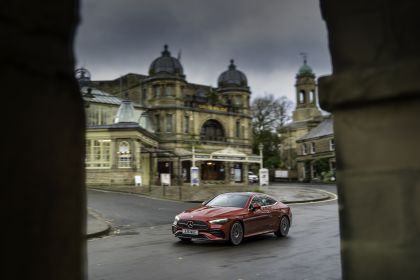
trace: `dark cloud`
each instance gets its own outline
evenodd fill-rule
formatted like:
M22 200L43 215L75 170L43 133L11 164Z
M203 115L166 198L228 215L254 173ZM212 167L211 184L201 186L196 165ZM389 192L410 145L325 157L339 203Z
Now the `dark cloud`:
M326 74L331 70L327 46L327 37L325 27L321 18L318 0L228 0L214 0L210 1L200 0L152 0L148 1L130 0L82 0L82 21L77 34L76 47L78 62L91 70L94 78L103 79L110 79L127 72L134 72L146 74L151 61L159 55L164 44L169 44L172 55L177 56L181 52L183 65L189 81L199 83L215 85L218 75L227 68L229 59L234 58L239 68L247 74L251 86L255 94L267 92L288 94L293 93L294 75L301 64L300 52L308 52L309 62L317 73ZM274 73L283 73L283 77L273 77ZM275 88L276 80L283 82ZM264 77L271 77L266 82L264 87ZM285 82L285 77L289 77L289 83Z

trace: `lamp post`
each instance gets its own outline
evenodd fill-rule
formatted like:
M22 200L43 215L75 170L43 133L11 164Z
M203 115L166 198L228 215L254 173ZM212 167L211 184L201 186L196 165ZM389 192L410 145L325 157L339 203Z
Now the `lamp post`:
M192 149L192 167L195 167L195 146L193 142Z
M260 167L262 170L263 166L263 150L264 146L261 142L258 146L258 147L260 154Z

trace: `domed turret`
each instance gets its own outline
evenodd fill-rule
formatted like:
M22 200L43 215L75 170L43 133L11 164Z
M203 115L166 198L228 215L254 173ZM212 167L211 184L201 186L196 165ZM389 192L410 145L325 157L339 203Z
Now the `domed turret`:
M149 75L151 76L162 75L179 76L184 77L183 70L183 68L179 60L171 56L170 52L168 51L168 47L169 46L165 45L163 50L161 56L154 60L151 64L149 70Z
M298 72L298 75L312 75L314 74L311 67L305 63L306 64L303 64L300 68Z
M80 86L83 86L89 84L91 80L91 75L89 71L85 68L82 67L75 70L75 77L77 81L78 81Z
M220 88L237 87L247 88L248 84L247 79L244 73L236 69L236 65L234 64L234 60L231 60L227 71L225 71L219 76L218 81L218 87Z
M304 76L308 76L315 77L315 75L312 69L307 63L307 58L305 53L302 53L303 59L303 65L300 67L296 76L299 77Z

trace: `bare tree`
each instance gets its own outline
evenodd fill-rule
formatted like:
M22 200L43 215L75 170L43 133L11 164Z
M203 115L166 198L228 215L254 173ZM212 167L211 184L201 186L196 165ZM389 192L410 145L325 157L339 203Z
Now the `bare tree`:
M254 127L254 131L258 133L264 131L275 131L284 126L284 125L290 118L290 111L293 105L292 101L291 101L285 96L275 97L271 94L266 94L265 96L254 99L251 106L252 121Z

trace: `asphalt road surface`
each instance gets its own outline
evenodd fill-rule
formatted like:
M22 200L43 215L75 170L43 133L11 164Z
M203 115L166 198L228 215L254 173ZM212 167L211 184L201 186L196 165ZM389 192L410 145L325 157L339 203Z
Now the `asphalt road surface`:
M225 243L204 242L182 243L171 234L170 226L175 215L187 208L194 207L196 204L154 199L130 195L93 191L88 191L88 207L98 212L115 227L113 233L106 237L88 240L88 279L117 279L121 280L132 279L173 279L177 280L200 279L232 279L236 280L263 279L281 279L290 280L317 279L321 280L334 279L341 279L338 214L338 209L336 201L320 203L291 205L294 219L288 238L278 238L271 234L245 239L241 245L235 247Z

